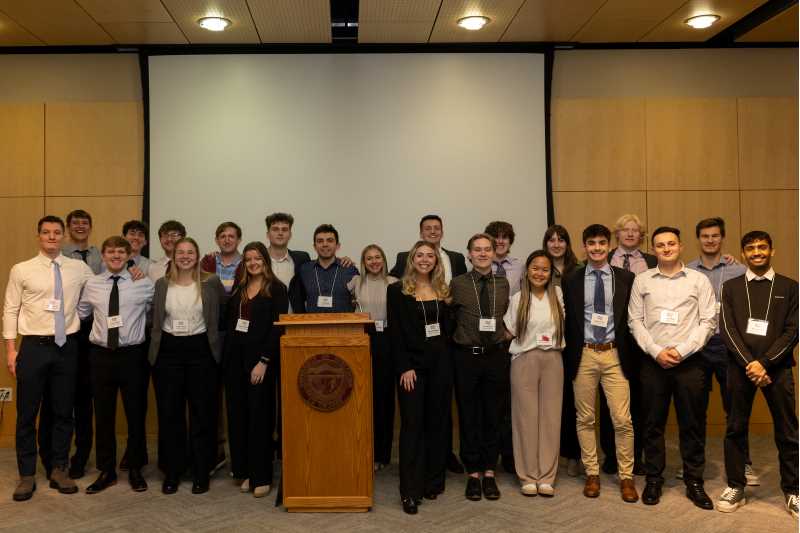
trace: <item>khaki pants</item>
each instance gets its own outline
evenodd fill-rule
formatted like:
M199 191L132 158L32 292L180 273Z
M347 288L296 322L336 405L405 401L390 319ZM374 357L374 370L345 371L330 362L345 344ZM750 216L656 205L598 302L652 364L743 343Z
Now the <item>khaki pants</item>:
M630 413L630 390L628 381L624 376L616 349L597 351L584 347L579 368L573 383L577 421L577 433L581 448L581 457L588 475L599 475L595 426L598 383L602 384L614 427L617 458L620 479L633 479L633 430Z
M516 471L521 484L538 483L554 484L558 466L563 388L563 365L561 351L534 349L521 354L512 361L510 373L512 412L512 431L513 449Z

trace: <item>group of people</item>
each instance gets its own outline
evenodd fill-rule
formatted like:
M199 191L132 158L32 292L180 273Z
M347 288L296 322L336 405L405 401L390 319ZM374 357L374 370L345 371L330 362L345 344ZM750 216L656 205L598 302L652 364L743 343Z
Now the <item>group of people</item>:
M798 329L798 285L772 268L773 241L765 231L750 231L740 240L743 264L722 253L726 224L718 217L697 223L700 258L684 265L680 230L661 226L649 237L654 256L641 251L647 233L637 215L622 215L612 231L599 223L586 227L580 237L586 263L578 262L567 229L556 224L547 229L541 247L522 261L509 253L516 237L511 223L496 220L468 239L467 256L442 248L443 220L435 214L421 218L419 241L398 256L392 269L378 244L365 246L357 269L351 258L338 257L339 233L331 224L319 225L312 236L316 258L288 248L294 220L288 213L273 213L265 219L269 246L256 241L241 247L241 228L231 221L220 224L216 232L217 251L203 256L181 222L167 221L157 231L164 257L154 262L141 255L149 231L142 221L129 221L98 249L89 245L91 215L79 209L66 217L45 216L37 225L39 255L12 268L6 292L3 327L9 371L18 379L16 445L20 478L13 500L28 500L36 489L36 443L51 486L63 493L76 493L92 447L92 403L94 407L98 477L85 491L96 494L117 482L115 422L117 392L121 392L129 434L121 464L134 491L145 491L147 387L152 373L158 412L158 466L164 472L163 493L176 493L182 476L191 472L193 493L208 492L210 475L225 462L225 418L232 474L242 491L261 498L271 490L274 457L280 456L280 327L274 324L281 313L368 312L373 378L374 454L376 472L390 464L396 399L400 410L399 461L401 506L410 515L445 490L446 471L466 472L466 499L500 499L495 473L498 461L518 478L522 495L554 497L560 455L566 459L569 476L585 472L584 496L595 499L601 491L600 470L618 475L621 499L632 504L640 499L633 476L645 475L642 503L658 505L664 481L666 422L670 404L674 398L686 495L700 509L715 508L703 487L707 409L712 379L716 375L728 420L724 449L728 486L718 498L716 509L730 513L745 504L744 486L759 484L749 458L748 423L756 390L762 390L772 415L786 509L797 518L798 490L798 432L792 369ZM460 462L453 452L452 395L456 397ZM604 461L599 461L595 430L598 422ZM69 458L74 427L77 453Z

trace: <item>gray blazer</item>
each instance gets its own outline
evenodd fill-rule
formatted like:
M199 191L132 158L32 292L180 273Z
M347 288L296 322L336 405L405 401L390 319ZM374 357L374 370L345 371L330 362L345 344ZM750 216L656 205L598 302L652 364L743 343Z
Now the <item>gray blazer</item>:
M201 296L203 307L203 314L209 343L212 354L218 364L221 360L221 351L219 335L219 324L220 310L225 298L224 288L219 278L215 275L210 275L201 285ZM153 303L153 320L148 358L151 365L155 365L159 351L163 325L166 313L166 299L168 284L166 277L162 277L156 281Z

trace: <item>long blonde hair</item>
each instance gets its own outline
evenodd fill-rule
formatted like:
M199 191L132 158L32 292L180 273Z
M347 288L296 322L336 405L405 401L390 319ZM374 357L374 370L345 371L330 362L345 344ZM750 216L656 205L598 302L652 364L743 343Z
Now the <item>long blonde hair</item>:
M525 268L521 282L519 306L517 313L516 335L518 339L523 340L527 331L528 321L532 300L532 285L529 279L527 272L530 265L536 258L545 257L550 264L550 276L545 287L549 303L551 318L555 326L555 341L554 345L560 346L563 339L563 330L564 314L556 294L556 285L553 281L554 266L550 257L545 250L537 250L530 254L526 261Z
M382 272L381 272L380 276L386 286L388 283L387 258L382 248L376 244L369 244L362 250L360 263L362 276L360 276L359 283L361 290L364 287L368 273L365 260L367 253L371 250L375 250L379 252L382 258L383 262Z
M434 252L435 259L436 263L431 274L431 286L435 293L438 299L443 300L449 297L450 293L449 287L445 281L444 273L444 269L441 263L439 255L433 245L427 242L421 240L416 242L409 252L407 258L404 272L402 278L402 293L411 296L415 296L416 292L416 273L413 264L413 259L418 249L424 246L431 248Z
M192 237L183 237L176 242L172 252L169 267L165 276L170 286L178 281L178 270L175 259L175 254L178 246L184 242L191 244L195 251L197 257L197 261L192 273L192 278L196 284L198 299L202 295L201 283L212 275L201 270L201 258L198 244Z

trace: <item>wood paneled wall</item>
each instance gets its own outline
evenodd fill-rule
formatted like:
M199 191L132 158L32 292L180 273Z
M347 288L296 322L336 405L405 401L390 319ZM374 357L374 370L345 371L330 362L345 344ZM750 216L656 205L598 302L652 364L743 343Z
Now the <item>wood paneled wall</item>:
M753 229L764 229L772 234L776 250L774 265L777 271L798 279L798 99L790 97L707 97L697 98L555 98L552 107L552 142L553 184L556 221L569 229L577 255L582 256L579 235L585 226L596 221L611 226L624 213L637 213L650 230L665 224L681 228L686 262L699 255L694 226L700 219L718 215L726 220L727 236L724 250L739 258L741 235ZM725 418L717 391L712 393L709 421L711 432L721 433ZM768 431L772 421L763 400L759 394L752 420L755 429Z
M141 217L143 182L143 131L141 103L136 101L120 102L72 102L12 103L0 104L0 210L3 214L3 237L0 241L0 284L4 293L11 265L37 254L36 224L41 215L52 214L65 218L69 211L80 208L92 213L94 224L91 241L97 246L108 236L120 233L122 224L128 220ZM0 443L13 445L12 440L15 430L15 401L5 405L0 428ZM16 383L7 371L1 371L0 386L12 386L16 397ZM148 421L151 431L155 428L155 416L150 416ZM0 353L5 368L4 344Z

